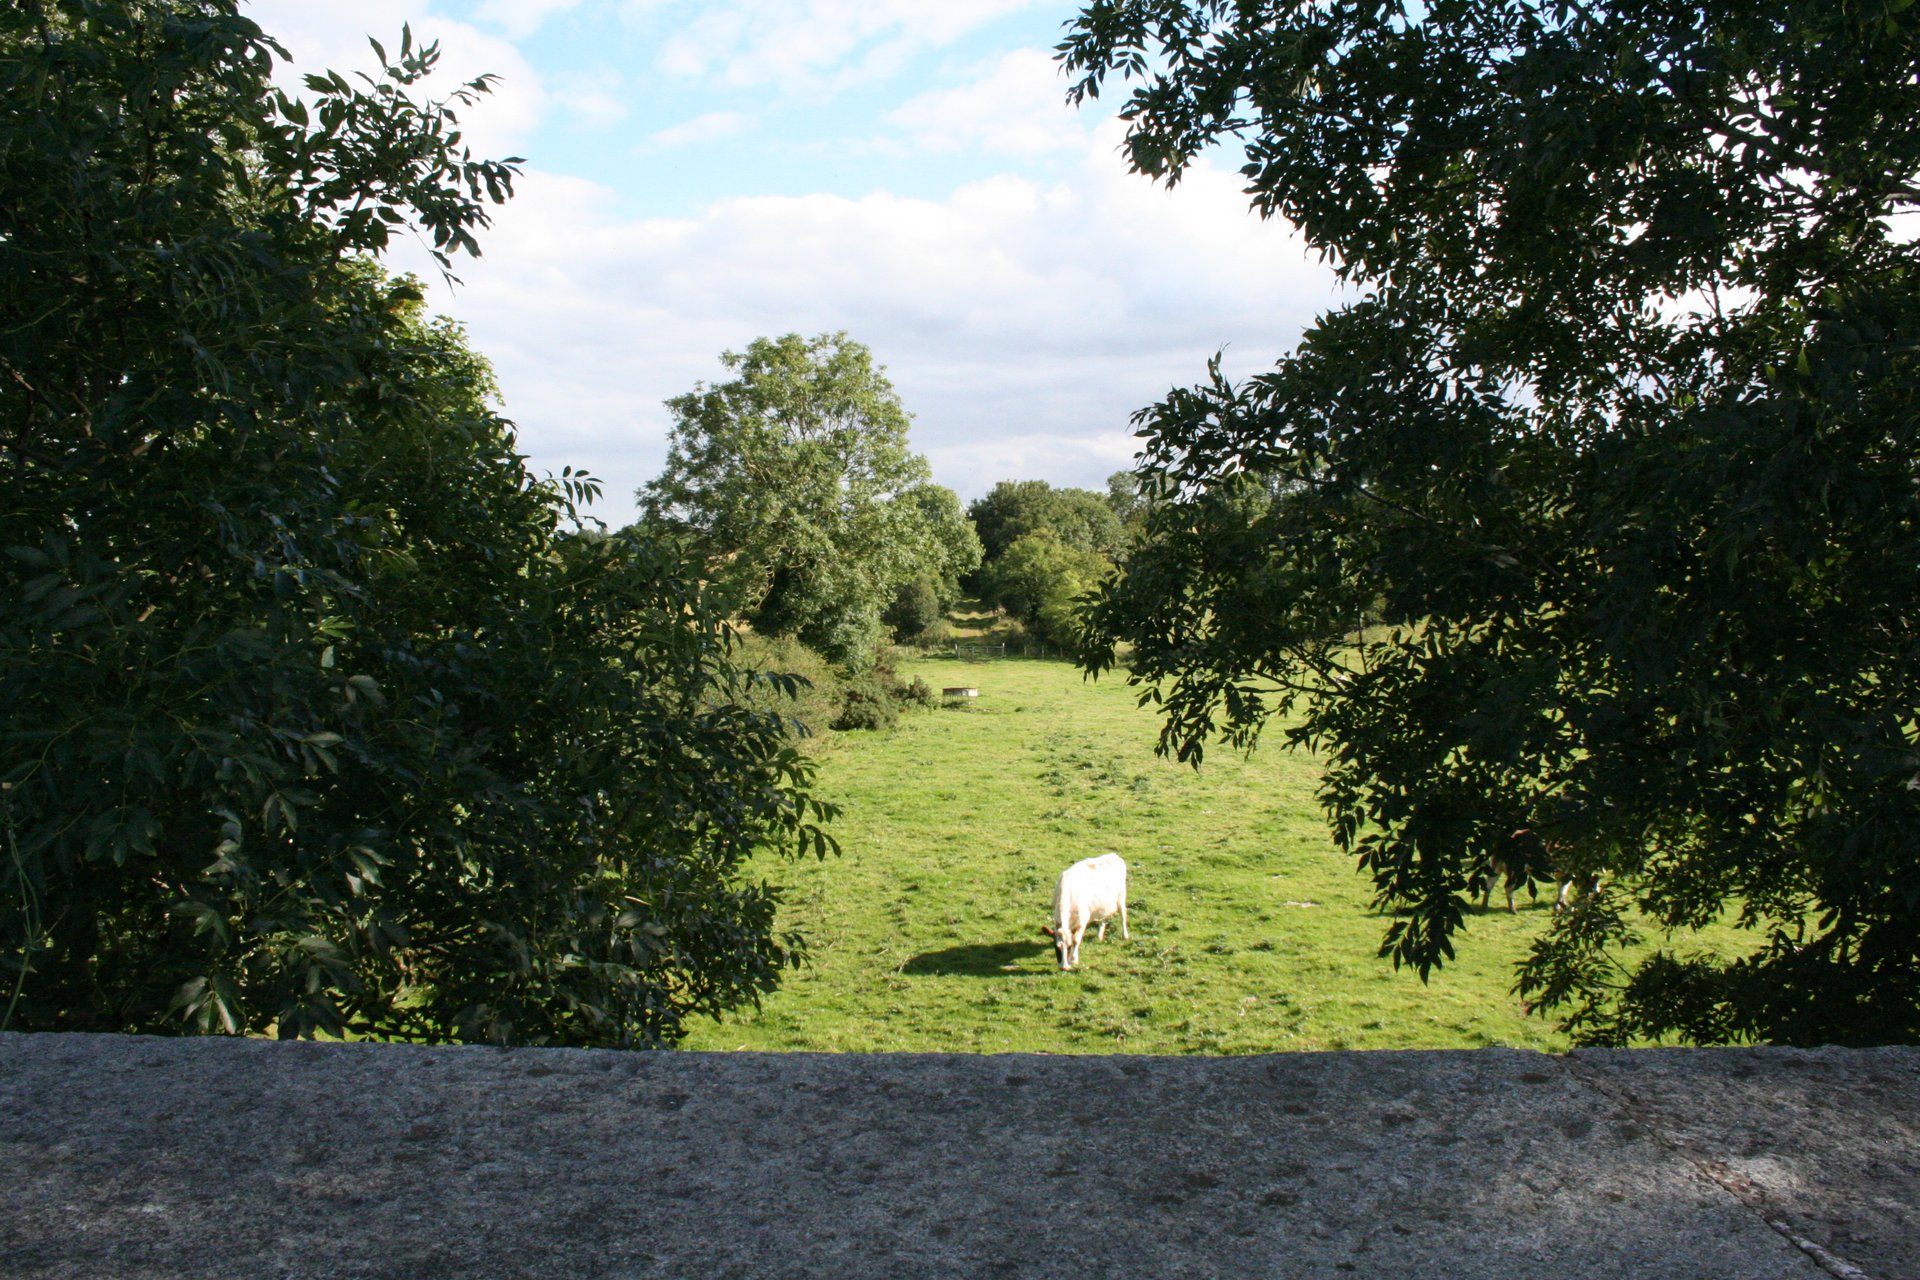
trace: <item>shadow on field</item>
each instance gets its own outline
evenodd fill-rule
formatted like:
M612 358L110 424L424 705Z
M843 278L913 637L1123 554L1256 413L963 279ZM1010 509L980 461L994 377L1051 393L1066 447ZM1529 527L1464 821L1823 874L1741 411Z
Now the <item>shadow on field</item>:
M1053 949L1046 942L1022 942L964 945L923 953L908 960L900 969L906 975L949 975L983 977L1036 976L1031 970L1020 976L1021 962Z

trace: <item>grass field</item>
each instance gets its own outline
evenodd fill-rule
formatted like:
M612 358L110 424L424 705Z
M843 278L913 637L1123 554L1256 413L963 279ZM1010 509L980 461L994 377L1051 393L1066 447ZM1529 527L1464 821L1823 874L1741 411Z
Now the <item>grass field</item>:
M838 735L821 756L820 791L845 807L834 829L845 853L821 864L768 860L754 868L786 889L785 920L809 937L812 960L759 1009L698 1026L685 1045L696 1049L1214 1053L1496 1045L1564 1049L1548 1020L1525 1016L1511 991L1513 963L1549 917L1548 898L1470 917L1457 962L1427 984L1374 956L1386 922L1368 907L1369 884L1332 845L1313 799L1316 762L1272 748L1248 758L1217 751L1198 772L1152 754L1156 720L1118 679L1087 682L1066 663L1011 660L906 662L901 678L980 688L974 705L906 714L895 731ZM1131 866L1131 941L1087 939L1078 971L1061 974L1039 926L1046 921L1054 879L1073 860L1117 850Z

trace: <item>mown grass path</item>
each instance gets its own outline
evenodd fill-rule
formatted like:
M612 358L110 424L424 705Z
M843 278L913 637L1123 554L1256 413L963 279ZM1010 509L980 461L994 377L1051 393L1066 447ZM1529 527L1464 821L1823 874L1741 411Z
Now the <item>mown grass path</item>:
M1564 1049L1548 1021L1524 1015L1511 989L1513 963L1548 917L1548 896L1470 918L1458 961L1425 985L1374 955L1386 922L1368 907L1368 883L1332 845L1314 800L1316 761L1270 747L1249 758L1215 751L1198 772L1153 755L1156 721L1119 679L1088 682L1066 663L1011 660L983 663L911 662L900 670L933 686L978 685L981 697L967 708L909 712L893 732L840 734L823 754L819 790L845 807L834 829L845 853L823 863L768 860L754 869L786 889L784 920L810 939L812 960L760 1009L696 1027L687 1048L866 1051L1241 1053L1298 1050L1501 1045ZM1077 858L1117 850L1131 866L1131 941L1087 939L1080 970L1061 974L1041 933L1058 873Z

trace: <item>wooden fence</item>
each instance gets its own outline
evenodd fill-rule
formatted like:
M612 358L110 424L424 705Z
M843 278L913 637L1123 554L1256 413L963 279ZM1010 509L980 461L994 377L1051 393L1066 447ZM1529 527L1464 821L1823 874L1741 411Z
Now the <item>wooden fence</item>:
M957 641L947 649L932 649L925 651L928 657L948 657L967 662L982 662L1011 657L1036 658L1060 658L1068 655L1059 647L1031 641L1017 643Z

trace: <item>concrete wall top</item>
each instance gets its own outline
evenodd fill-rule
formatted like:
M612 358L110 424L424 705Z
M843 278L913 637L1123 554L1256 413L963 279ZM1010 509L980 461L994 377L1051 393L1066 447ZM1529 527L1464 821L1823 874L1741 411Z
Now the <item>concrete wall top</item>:
M1584 1051L1564 1057L1509 1051L1294 1054L1245 1058L620 1053L0 1034L0 1274L9 1277L874 1277L961 1276L1683 1278L1920 1278L1920 1049Z

